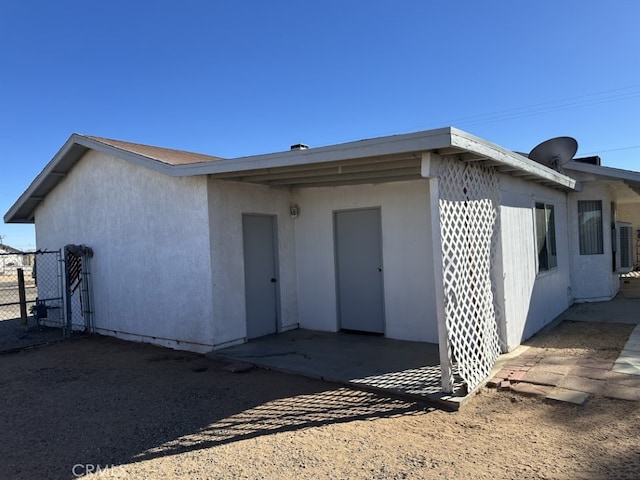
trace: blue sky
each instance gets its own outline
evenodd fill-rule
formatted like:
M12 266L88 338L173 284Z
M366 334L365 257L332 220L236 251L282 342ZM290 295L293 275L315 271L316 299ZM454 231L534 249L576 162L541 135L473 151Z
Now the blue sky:
M600 154L605 165L640 171L640 4L637 0L439 1L416 0L232 1L183 0L179 1L0 0L0 210L3 215L73 132L231 157L285 150L295 142L317 146L452 125L513 150L527 152L546 138L568 135L578 139L580 155ZM34 248L33 227L0 225L4 243L21 248Z

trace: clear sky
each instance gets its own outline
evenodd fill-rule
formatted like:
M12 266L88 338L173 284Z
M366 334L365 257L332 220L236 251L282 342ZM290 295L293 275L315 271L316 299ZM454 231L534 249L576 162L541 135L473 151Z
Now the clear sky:
M579 141L578 155L600 155L607 166L640 171L640 0L479 0L455 1L401 0L246 1L166 0L0 0L0 211L3 215L73 132L230 157L286 150L294 142L317 146L452 125L513 150L527 152L542 141L555 136L572 136ZM19 248L35 248L33 227L0 225L3 242Z

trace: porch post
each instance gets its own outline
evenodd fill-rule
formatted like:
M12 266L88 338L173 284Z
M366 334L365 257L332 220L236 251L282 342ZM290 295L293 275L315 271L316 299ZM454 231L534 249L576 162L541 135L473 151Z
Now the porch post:
M439 344L439 352L441 372L441 382L442 390L447 393L453 393L453 378L450 354L450 347L447 332L444 294L445 296L443 274L442 251L439 202L440 198L438 177L434 176L439 162L439 156L428 152L422 155L422 176L429 178L430 211L432 247L434 270L435 296Z

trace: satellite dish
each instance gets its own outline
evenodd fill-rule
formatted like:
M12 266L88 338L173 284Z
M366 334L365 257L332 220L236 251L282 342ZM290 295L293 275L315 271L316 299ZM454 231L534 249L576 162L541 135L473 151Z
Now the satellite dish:
M557 137L545 141L536 146L528 155L529 158L539 163L557 171L561 171L561 167L573 158L577 151L578 147L577 141L571 137Z

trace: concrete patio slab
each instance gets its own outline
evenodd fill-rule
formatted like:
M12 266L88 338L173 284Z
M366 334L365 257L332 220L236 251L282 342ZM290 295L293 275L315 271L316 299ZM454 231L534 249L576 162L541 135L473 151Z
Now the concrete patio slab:
M609 371L607 380L610 385L619 385L631 388L636 388L640 390L640 376L631 374L619 373L620 372Z
M577 358L568 357L548 357L540 360L536 367L536 372L543 372L561 375L565 375L575 367Z
M499 378L512 382L510 388L513 392L533 395L540 390L540 385L556 385L546 398L554 400L582 404L591 394L626 400L640 401L640 301L640 297L628 295L631 290L640 292L640 271L638 277L623 285L620 293L616 298L608 302L577 304L572 306L541 332L549 333L563 321L578 322L626 323L635 325L617 359L589 358L570 356L545 355L534 348L525 352L536 361L512 356L499 363L499 368L494 368L494 380L487 385L494 386ZM519 355L524 356L525 350L521 350Z
M546 397L546 399L557 401L564 402L572 403L578 405L582 405L586 402L589 397L587 393L577 391L569 390L557 387L552 390Z
M529 383L541 385L557 386L560 381L564 378L564 374L555 373L546 371L541 371L534 367L523 376L522 381Z
M607 370L605 371L611 370L615 362L614 360L610 360L587 358L579 358L575 361L577 366L591 368L596 369Z
M213 351L210 356L225 358L229 360L249 363L262 367L345 384L360 388L408 396L443 404L449 408L457 409L465 400L466 391L453 395L442 392L438 345L420 342L401 341L375 336L356 334L323 332L298 329L283 333L259 338L244 344Z
M546 396L552 391L554 387L550 386L542 385L536 385L523 382L521 383L517 383L510 386L511 391L524 395L537 396Z
M611 322L620 323L640 324L640 316L638 310L638 299L625 298L621 296L617 296L614 300L605 302L582 303L574 304L559 316L558 320Z
M626 347L620 351L620 355L617 360L624 360L628 363L635 365L640 365L640 352L636 350L630 350Z
M640 401L640 389L616 385L606 389L603 393L605 397L622 400L633 401Z
M609 376L609 372L606 370L598 368L594 368L579 366L573 366L568 372L569 375L578 377L582 377L590 379L601 380L606 380Z
M614 372L632 375L636 375L640 376L640 366L624 362L624 361L619 362L617 361L614 365L613 370Z
M606 383L604 380L599 380L588 378L568 375L557 385L563 389L583 392L593 394L598 394L602 392Z

